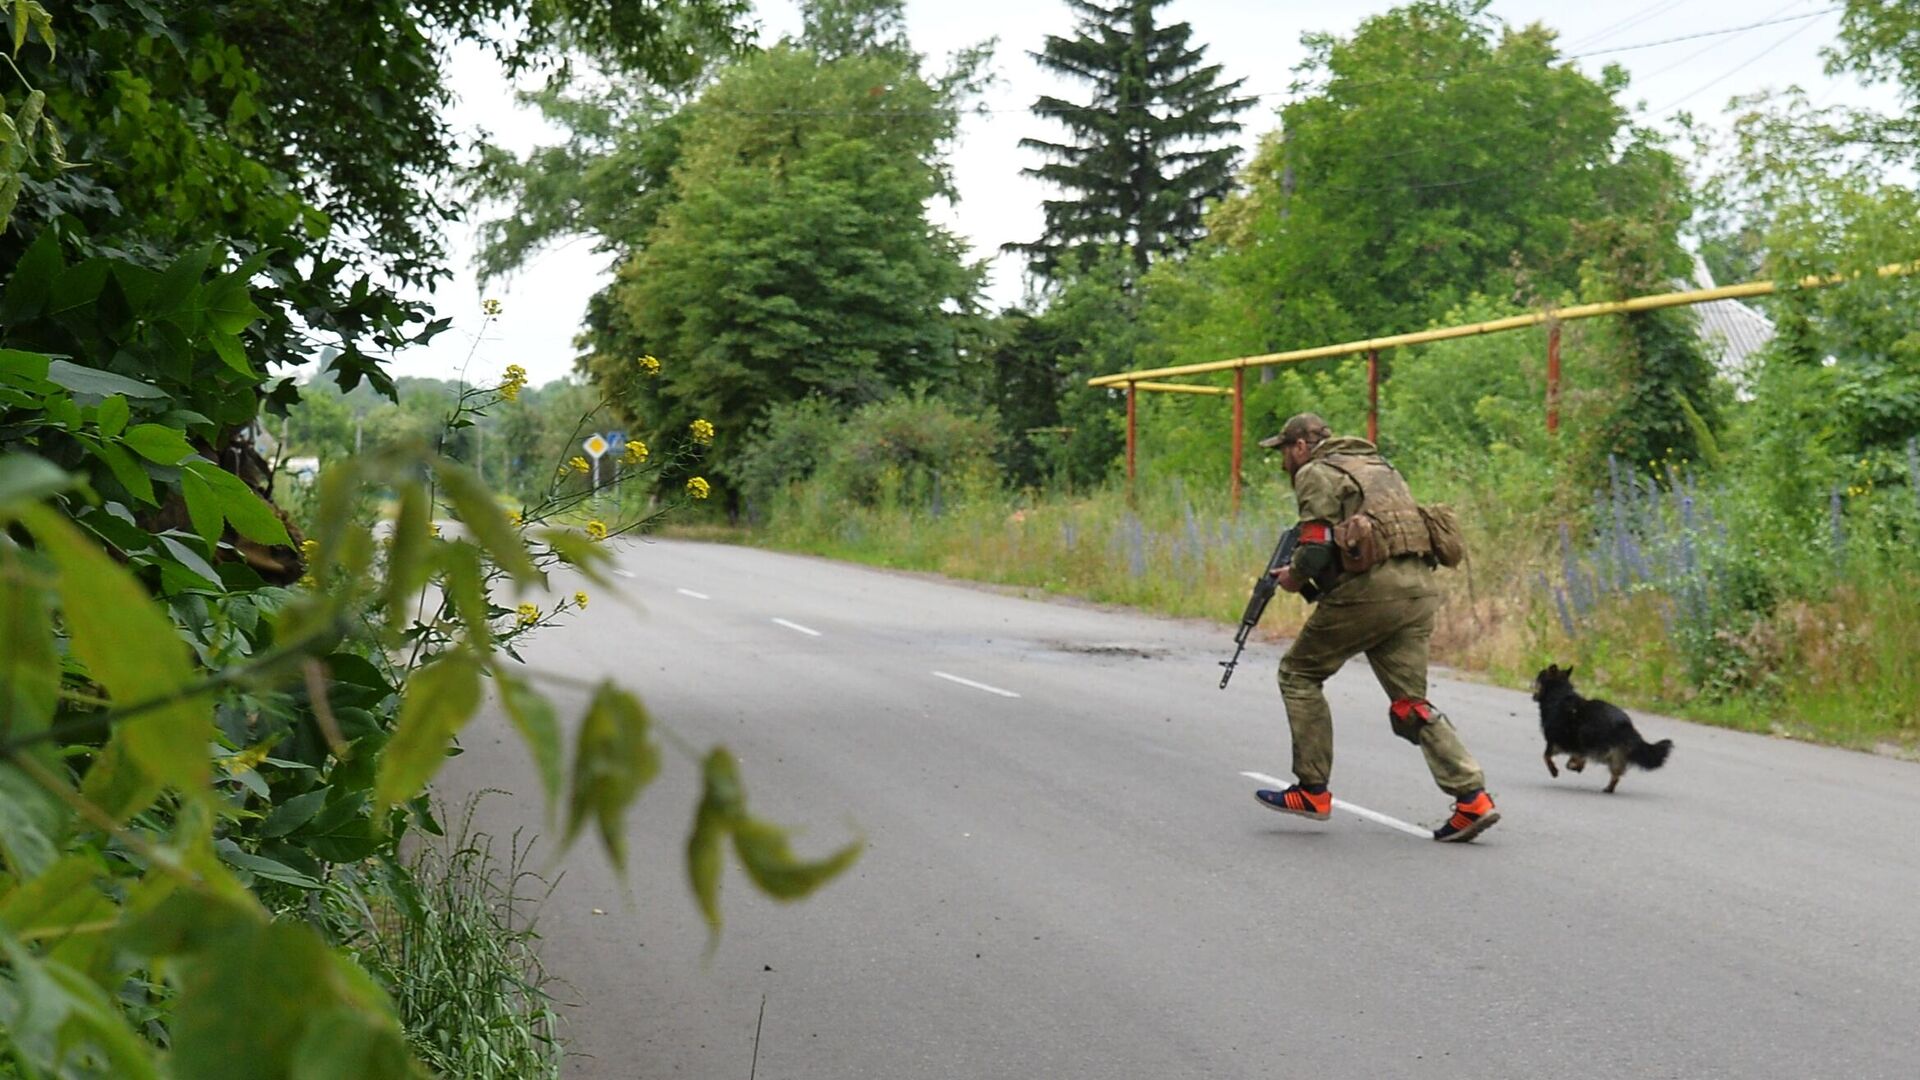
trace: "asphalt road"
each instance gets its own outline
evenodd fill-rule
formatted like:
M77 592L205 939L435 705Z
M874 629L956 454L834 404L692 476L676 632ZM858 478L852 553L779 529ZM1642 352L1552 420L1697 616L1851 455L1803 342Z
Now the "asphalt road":
M631 815L635 871L623 885L588 841L553 868L561 878L541 916L545 960L565 981L572 1078L822 1078L1551 1077L1920 1078L1920 765L1641 716L1642 733L1678 744L1665 770L1627 775L1617 795L1603 795L1604 768L1548 779L1532 704L1525 695L1441 677L1430 691L1483 763L1504 820L1475 845L1441 845L1347 811L1320 825L1264 810L1243 771L1287 776L1288 740L1273 672L1280 645L1252 648L1227 693L1215 689L1229 629L1018 597L929 579L741 548L665 542L623 547L618 582L629 604L601 594L572 625L544 632L526 654L535 668L582 678L614 677L639 690L660 721L698 748L722 741L740 756L753 812L801 828L795 847L818 856L857 836L867 849L846 877L799 905L774 904L728 869L724 934L712 951L685 882L682 851L696 793L694 761L677 753ZM1412 747L1390 736L1384 697L1362 662L1329 682L1338 739L1333 791L1343 801L1406 824L1435 825L1449 809ZM491 710L470 727L439 789L451 801L483 786L515 793L485 799L478 820L496 834L542 831L537 781L507 723ZM576 715L584 693L558 695Z

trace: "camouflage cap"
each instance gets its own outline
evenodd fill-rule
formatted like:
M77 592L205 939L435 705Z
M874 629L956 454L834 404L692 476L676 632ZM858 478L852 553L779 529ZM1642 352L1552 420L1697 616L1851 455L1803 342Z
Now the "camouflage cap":
M1287 420L1280 433L1259 441L1259 445L1266 448L1277 448L1299 439L1312 439L1316 441L1331 437L1331 430L1323 419L1312 413L1300 413Z

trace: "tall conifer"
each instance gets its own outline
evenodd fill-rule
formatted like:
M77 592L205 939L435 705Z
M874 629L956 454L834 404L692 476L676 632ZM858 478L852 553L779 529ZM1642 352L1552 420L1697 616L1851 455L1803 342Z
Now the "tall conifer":
M1077 103L1043 95L1033 111L1061 122L1069 131L1063 143L1023 138L1021 146L1044 153L1047 163L1022 171L1064 190L1065 196L1044 202L1046 229L1040 240L1007 248L1028 254L1034 271L1043 275L1104 247L1123 247L1137 271L1144 271L1155 258L1183 248L1200 234L1204 201L1228 190L1237 149L1211 144L1242 129L1234 117L1255 103L1253 98L1235 96L1244 81L1221 82L1222 66L1204 64L1204 46L1192 45L1189 23L1159 24L1155 16L1169 0L1120 0L1111 4L1066 0L1079 17L1073 37L1049 36L1042 51L1031 54L1043 67L1091 86L1091 100Z

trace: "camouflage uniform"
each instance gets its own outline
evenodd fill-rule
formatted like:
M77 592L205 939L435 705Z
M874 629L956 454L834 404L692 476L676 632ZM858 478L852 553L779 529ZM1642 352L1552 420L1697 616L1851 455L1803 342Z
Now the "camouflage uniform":
M1302 785L1326 785L1332 766L1332 717L1321 685L1355 655L1363 652L1391 702L1389 717L1395 734L1419 746L1439 788L1459 798L1481 790L1484 776L1448 719L1426 701L1429 643L1441 598L1430 563L1424 555L1403 553L1357 575L1342 573L1320 599L1303 629L1281 661L1278 676L1292 734L1294 772ZM1366 487L1370 513L1383 506L1413 505L1404 483L1368 440L1339 436L1324 440L1292 477L1301 521L1329 526L1345 520L1362 509L1362 481ZM1294 556L1293 572L1300 581L1319 571L1334 549L1324 546L1316 553L1303 543Z

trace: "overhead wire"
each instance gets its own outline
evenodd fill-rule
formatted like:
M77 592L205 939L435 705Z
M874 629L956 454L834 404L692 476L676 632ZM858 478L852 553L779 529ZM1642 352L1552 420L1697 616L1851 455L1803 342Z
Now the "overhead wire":
M1831 6L1820 10L1630 44L1561 54L1552 58L1550 64L1627 53L1709 38L1743 34L1756 29L1813 19L1842 10L1842 6ZM1539 66L1535 60L1500 64L1486 64L1453 71L1390 76L1365 80L1342 80L1340 87L1348 91L1402 83L1444 83L1510 70ZM807 116L945 114L955 110L927 107L889 109L883 105L872 109L822 109L792 108L759 110L741 109L720 110L730 115ZM967 115L1027 114L1044 116L1088 112L1110 113L1117 109L1147 109L1166 103L1156 101L1119 106L1103 105L1066 106L1043 109L1017 105L994 107L983 105L956 110ZM1295 89L1256 92L1239 96L1259 100L1292 95Z
M1670 11L1689 0L1657 0L1659 1L1598 31L1568 43L1570 49L1585 48L1597 44Z
M1685 95L1670 102L1656 111L1656 115L1666 116L1679 106L1757 62L1794 39L1814 25L1811 21L1797 28L1736 66L1730 69Z
M1716 42L1704 48L1695 51L1661 68L1642 76L1643 81L1650 81L1688 64L1716 48L1722 47L1730 42ZM1791 1L1775 11L1772 15L1778 15L1792 8L1808 2L1808 0L1789 0Z

